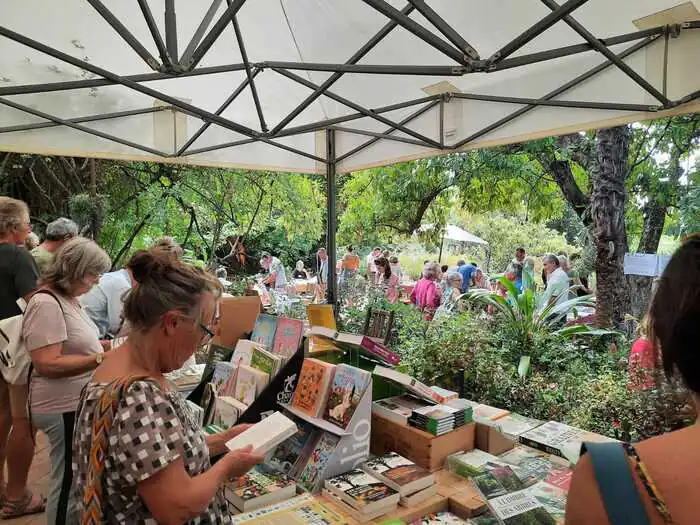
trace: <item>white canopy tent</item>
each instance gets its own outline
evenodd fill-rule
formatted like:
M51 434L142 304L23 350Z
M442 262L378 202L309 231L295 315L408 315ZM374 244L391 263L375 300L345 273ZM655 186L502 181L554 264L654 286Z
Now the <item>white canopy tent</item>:
M248 0L2 0L0 12L0 150L328 174L328 209L335 210L334 173L460 150L488 146L698 110L700 106L700 0L566 0L426 0ZM329 233L335 233L335 213L329 213ZM333 242L328 255L334 260Z

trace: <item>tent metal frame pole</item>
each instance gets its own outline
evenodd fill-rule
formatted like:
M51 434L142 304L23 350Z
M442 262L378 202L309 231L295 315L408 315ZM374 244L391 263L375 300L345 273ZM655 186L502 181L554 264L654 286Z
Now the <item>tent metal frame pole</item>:
M336 211L336 168L337 166L335 132L333 129L326 129L326 163L327 225L326 239L328 260L327 291L327 303L333 305L335 310L337 305L336 242L337 218Z
M173 60L170 56L167 49L147 0L138 0L138 3L150 32L153 40L158 50L162 63L166 70L173 70Z
M458 149L492 131L514 120L539 106L530 104L483 128L455 144L453 148ZM554 98L612 66L613 64L610 60L606 59L605 61L540 98L540 100L550 100ZM648 37L644 40L633 45L616 56L622 59L645 47L657 39L659 35Z
M354 128L350 128L339 126L334 126L328 129L334 129L335 131L371 137L410 144L428 148L434 148L433 144L429 144L422 141L410 139L405 137L396 136L392 136L387 133L375 132Z
M187 151L185 156L189 156L212 151L234 147L242 145L250 144L256 142L256 139L250 138L246 138L248 139L243 139L226 143L222 143Z
M430 103L408 116L398 123L401 125L405 125L409 123L440 104L439 98ZM380 140L380 138L375 137L345 153L337 158L337 162L341 162L346 159L371 146ZM395 128L391 127L385 131L385 134L390 134L397 130Z
M119 84L172 105L185 112L195 115L205 121L210 120L226 128L249 137L258 137L260 133L247 127L228 120L178 99L132 81L99 67L57 50L51 47L33 40L0 25L0 35L15 41L67 63L83 69Z
M488 60L489 63L495 63L506 58L521 48L569 14L587 2L589 0L569 0L563 4L527 29L493 54Z
M647 92L662 103L664 107L669 107L673 105L671 101L622 60L613 52L604 45L582 25L570 16L568 15L562 18L566 24L583 38L597 51L598 51ZM552 0L541 0L545 5L554 11L560 8L556 1Z
M362 0L375 10L402 26L402 27L459 64L470 67L470 58L463 52L454 47L428 30L424 27L416 22L407 15L396 9L384 0Z
M423 0L408 0L429 22L439 30L442 35L446 38L461 51L471 60L480 60L479 52L472 46L450 25L435 11Z
M540 52L522 55L506 59L490 65L488 68L488 72L498 71L546 61L576 54L595 51L592 45L588 43L584 43L556 48ZM642 39L654 35L663 35L667 30L669 26L660 26L645 30L599 39L605 46L611 46Z
M274 137L281 137L319 131L331 126L358 119L365 118L365 113L356 113L324 120L291 128L287 128ZM440 97L437 95L432 95L418 99L407 101L378 108L369 109L374 114L379 114L414 106L420 104L436 100Z
M218 9L221 4L222 0L213 0L212 2L186 48L179 60L180 64L185 64L191 61L193 54L205 33Z
M165 29L165 41L167 50L173 61L178 61L178 49L177 26L176 19L175 0L165 0L165 9L164 13Z
M385 117L373 113L369 110L349 100L326 89L324 95L359 112L364 114L368 117L378 121L386 125L391 126L417 139L433 145L433 147L439 147L439 143L411 129L396 123ZM272 70L311 89L318 89L319 86L311 82L304 78L283 69L274 69Z
M215 115L221 115L230 105L243 91L249 83L249 79L245 78L241 83L216 111ZM205 122L186 142L176 153L175 156L178 157L182 156L195 141L211 126L211 122ZM256 69L251 73L253 78L259 74L262 70Z
M181 64L184 69L189 70L194 69L202 59L224 30L228 24L243 6L246 0L232 0L225 12L224 12L194 51L190 60Z
M155 106L155 107L115 112L65 119L67 122L78 123L90 122L113 119L139 115L154 113L161 111L174 109L170 106ZM0 128L0 133L16 132L25 131L55 127L64 125L51 121L49 122L43 122L9 126Z
M275 135L284 128L295 118L309 106L339 79L344 75L341 71L333 74L321 84L317 90L316 90L299 104L271 130L271 134ZM398 26L397 22L393 21L386 24L351 56L345 63L352 65L358 62ZM415 9L409 2L402 10L401 13L408 15Z
M244 43L242 33L236 16L233 16L232 23L242 60L245 65L245 69L252 96L260 124L261 130L265 134L268 130L263 113L262 107L259 99L258 92L255 85L254 78ZM230 6L231 0L227 0Z
M165 158L171 157L171 155L143 145L86 127L79 124L17 103L0 97L0 104L7 106L12 108L53 122L60 125L64 125L73 129L117 143Z
M0 96L7 96L25 94L31 94L63 91L77 89L86 89L121 84L117 81L112 79L103 78L95 79L72 81L32 84L14 86L0 87ZM119 78L134 82L146 82L169 79L213 74L217 74L241 71L245 69L244 63L218 66L205 67L182 73L177 76L167 73L149 73L123 76ZM0 34L3 34L3 29L0 25Z
M324 158L308 153L293 147L275 142L272 139L261 137L249 138L222 144L217 144L186 152L181 156L186 157L197 154L249 144L256 142L262 142L271 146L308 158L317 162L323 163L327 162Z
M127 44L146 62L149 67L156 71L160 71L164 68L147 49L143 45L122 23L100 0L86 0Z
M281 68L291 70L318 71L323 72L371 74L388 75L397 75L440 76L463 76L468 70L463 66L448 66L400 65L387 64L383 65L367 64L342 64L320 63L275 61L266 61L252 64L255 66L267 69L270 68Z
M522 104L539 106L562 107L588 109L647 112L654 111L658 111L660 106L654 105L615 103L561 100L551 100L528 98L501 96L467 93L452 93L451 96L458 99L514 104Z

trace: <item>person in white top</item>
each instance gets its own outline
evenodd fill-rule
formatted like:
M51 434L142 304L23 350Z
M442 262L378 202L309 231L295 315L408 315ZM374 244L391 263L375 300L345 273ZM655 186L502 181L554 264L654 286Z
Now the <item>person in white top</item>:
M543 264L545 272L547 276L547 286L539 306L539 311L543 310L548 306L554 304L561 304L568 300L569 278L567 274L560 267L559 259L554 255L548 254L543 257Z
M263 252L260 262L261 266L267 271L267 275L263 281L264 284L268 285L274 289L282 292L286 286L286 275L284 266L279 259L266 252Z
M376 279L376 274L377 270L375 260L380 257L382 253L381 248L375 247L370 254L366 257L367 272L367 276L370 282L374 283Z

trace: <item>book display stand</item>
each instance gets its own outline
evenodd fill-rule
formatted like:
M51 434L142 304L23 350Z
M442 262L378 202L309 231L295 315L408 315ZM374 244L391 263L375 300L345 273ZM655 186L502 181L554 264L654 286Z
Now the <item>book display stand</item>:
M289 404L281 403L282 407L289 413L311 424L320 429L341 437L329 461L323 474L324 479L342 474L352 469L369 457L370 448L371 426L372 380L371 380L358 405L346 430L321 418L312 417L297 409Z

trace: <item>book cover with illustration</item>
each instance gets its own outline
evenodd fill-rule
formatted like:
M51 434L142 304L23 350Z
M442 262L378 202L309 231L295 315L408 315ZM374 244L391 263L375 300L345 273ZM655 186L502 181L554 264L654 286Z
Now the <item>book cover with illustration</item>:
M509 493L518 491L524 488L523 484L514 472L512 468L508 466L499 467L495 466L480 474L476 475L471 478L476 487L483 495L487 499L498 497Z
M398 492L376 478L360 469L354 469L346 473L329 479L325 481L325 488L333 493L357 510L370 512L373 508L389 506L398 503L400 497Z
M584 430L573 427L554 421L550 421L521 434L518 439L523 444L561 457L565 457L564 450L565 447L572 444L580 449L580 444L586 432Z
M214 392L220 396L227 396L232 394L235 386L236 372L237 368L229 362L218 362L215 366L211 382L213 384Z
M567 492L546 482L542 481L530 487L528 490L553 518L558 523L564 523L566 506Z
M494 422L494 426L499 429L500 432L517 441L517 437L525 432L532 430L543 424L543 421L531 418L514 413L510 413L498 419Z
M336 321L332 305L326 304L311 304L307 306L307 316L310 327L323 327L335 331L337 327ZM309 351L322 351L337 350L337 346L332 341L320 336L311 336L309 343Z
M356 409L360 402L370 382L371 378L370 373L348 365L342 364L338 364L336 368L332 384L328 396L324 417L328 421L344 429L348 426Z
M242 414L247 410L248 406L232 397L226 396L217 396L214 409L214 414L212 424L224 429L228 429L234 426Z
M277 318L267 314L258 314L251 337L251 341L261 344L266 349L271 349L273 345L277 326Z
M226 499L241 511L247 511L265 504L269 504L296 495L296 483L287 475L265 464L258 464L235 481L227 485L225 492Z
M298 484L308 491L313 492L319 490L323 481L323 475L334 452L338 444L340 437L325 430L315 444L297 478Z
M257 396L263 390L269 379L267 374L255 368L245 365L239 365L234 392L234 397L241 402L247 405L251 405Z
M291 357L298 349L301 343L304 328L303 321L284 317L280 317L277 323L277 327L272 348L272 352L283 356L287 358Z
M424 407L429 406L429 402L406 393L405 395L397 396L380 400L374 401L372 405L372 413L406 426L409 418L412 414L413 410Z
M232 516L230 521L234 525L252 523L256 525L347 525L347 519L322 504L310 494L303 494L287 500L260 508L254 511Z
M374 457L360 464L359 468L367 472L380 480L402 495L410 494L423 489L434 484L434 475L427 470L417 465L412 461L394 452L389 453Z
M527 490L520 491L493 498L488 500L488 504L495 516L500 519L503 524L508 525L557 525L554 519L533 495Z
M516 472L525 485L529 486L541 481L546 481L552 485L561 489L568 491L573 471L569 468L558 463L552 460L552 456L541 451L527 447L522 446L518 446L503 454L498 458L502 461L513 466Z
M313 358L308 358L304 360L292 401L292 406L313 417L321 417L323 413L335 371L336 366Z
M304 453L307 449L309 454L322 432L309 422L296 420L298 430L296 434L278 445L269 461L270 465L292 477L296 477L300 468L303 467L300 463L305 462Z
M488 470L490 465L498 465L500 458L478 449L473 450L465 453L459 453L448 456L447 461L448 467L450 471L460 476L468 479L476 475L482 474ZM500 465L507 465L503 461Z
M436 513L432 513L412 521L410 521L408 525L469 525L471 522L456 515L448 511L443 511Z
M268 374L270 379L274 378L281 364L281 360L279 356L274 355L264 349L258 348L254 348L253 351L250 366Z
M250 340L240 339L237 343L230 361L233 366L237 367L242 364L250 365L252 358L254 348L262 348L261 345Z

